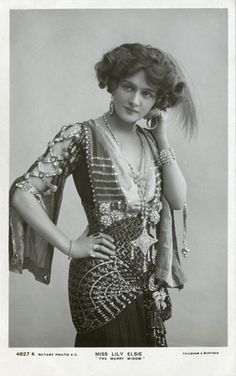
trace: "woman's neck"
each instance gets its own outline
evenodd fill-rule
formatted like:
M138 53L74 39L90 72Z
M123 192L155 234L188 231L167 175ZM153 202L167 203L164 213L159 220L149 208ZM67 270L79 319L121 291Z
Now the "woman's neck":
M106 117L108 121L109 124L114 132L121 133L132 134L136 132L136 123L128 122L126 122L121 119L114 113L111 115L108 113L106 113Z

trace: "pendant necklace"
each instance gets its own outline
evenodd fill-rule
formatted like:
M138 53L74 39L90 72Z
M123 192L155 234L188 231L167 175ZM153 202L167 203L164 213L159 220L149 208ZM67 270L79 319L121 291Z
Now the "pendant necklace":
M119 148L124 160L125 160L130 170L131 174L130 174L132 179L138 188L138 192L140 199L141 203L141 207L142 229L142 233L138 238L131 242L132 246L141 250L143 254L144 258L144 263L143 268L144 272L147 271L147 262L151 260L151 257L149 253L150 247L158 241L156 237L149 235L147 229L147 213L148 215L146 198L145 194L147 189L147 178L140 179L140 178L131 164L126 157L121 147L120 143L116 137L108 121L106 114L104 114L103 117L105 123L109 131ZM142 151L145 147L141 136L137 133L139 135L142 146ZM134 254L132 254L130 258L134 258ZM145 167L144 171L146 171L147 170Z

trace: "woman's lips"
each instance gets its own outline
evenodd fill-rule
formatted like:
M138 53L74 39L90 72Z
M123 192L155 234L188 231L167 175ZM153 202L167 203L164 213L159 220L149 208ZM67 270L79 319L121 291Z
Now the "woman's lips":
M133 113L137 113L139 112L131 108L127 107L125 107L126 110Z

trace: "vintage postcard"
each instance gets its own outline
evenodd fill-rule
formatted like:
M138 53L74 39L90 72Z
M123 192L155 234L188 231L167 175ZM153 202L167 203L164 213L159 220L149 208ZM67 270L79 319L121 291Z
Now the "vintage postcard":
M0 369L3 375L62 375L75 372L88 376L99 375L183 375L234 376L236 371L235 352L235 119L235 2L231 0L187 1L97 1L53 1L7 0L0 3L1 131L2 138L1 157L1 292L2 300Z

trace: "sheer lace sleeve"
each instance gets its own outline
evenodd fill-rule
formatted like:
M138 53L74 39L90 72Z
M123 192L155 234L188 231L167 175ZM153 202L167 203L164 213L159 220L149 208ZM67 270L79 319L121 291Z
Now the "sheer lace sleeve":
M61 130L52 141L50 141L44 154L38 158L24 175L15 180L10 189L10 234L9 238L10 258L10 270L18 273L22 273L23 269L27 269L33 273L36 279L46 284L50 283L51 266L53 255L53 246L49 244L27 224L11 204L13 195L16 189L20 189L29 192L36 197L39 203L44 209L55 224L58 218L62 197L64 185L67 177L71 174L76 165L78 166L84 145L84 139L83 124L76 123L67 126L63 126Z

